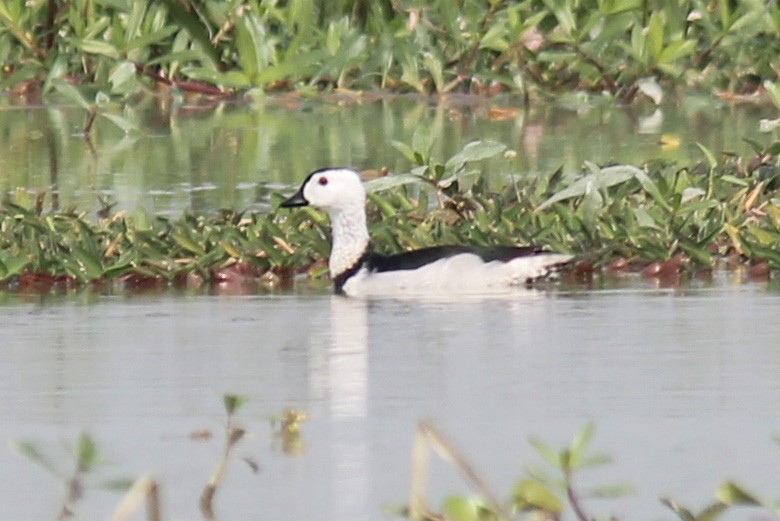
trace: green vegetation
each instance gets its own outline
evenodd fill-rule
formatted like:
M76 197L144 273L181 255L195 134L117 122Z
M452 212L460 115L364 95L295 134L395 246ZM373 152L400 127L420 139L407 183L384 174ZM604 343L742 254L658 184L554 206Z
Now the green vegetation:
M129 136L139 131L131 110L120 116L108 108L112 97L131 102L130 96L161 87L216 96L290 89L303 93L366 89L404 92L545 95L572 91L603 92L615 100L633 100L640 92L657 102L670 85L715 92L754 93L760 90L780 108L780 92L773 82L780 48L780 7L771 2L602 0L593 4L575 0L379 2L360 0L328 2L306 0L225 2L118 0L35 1L11 0L0 4L0 56L4 65L0 87L20 93L55 93L87 111L85 134L103 115ZM396 150L409 162L410 172L373 180L369 212L375 248L386 253L440 243L506 244L531 243L578 255L575 279L602 271L640 270L652 277L710 270L722 263L749 266L758 275L780 266L780 200L778 196L778 120L766 121L764 130L776 133L768 145L753 143L752 157L718 156L701 146L702 162L686 164L657 159L641 165L597 165L587 161L575 176L549 171L537 176L516 175L509 160L515 153L500 142L475 141L447 160L432 155L434 138L423 130L409 144L395 143ZM17 191L0 207L0 281L11 287L41 289L113 281L136 287L261 281L271 287L289 282L295 273L323 276L329 248L327 217L312 209L256 215L228 209L213 215L186 214L176 218L113 211L111 201L103 201L97 219L78 209L59 209L58 202ZM58 172L50 160L52 185Z
M589 521L595 519L615 519L615 517L594 516L587 512L583 504L584 498L613 498L632 493L632 488L623 484L592 488L585 494L579 484L583 472L608 465L612 461L608 455L589 453L594 431L593 424L588 424L576 435L569 446L556 450L540 439L531 439L530 442L557 475L551 476L547 470L535 465L526 467L525 476L517 481L508 500L500 502L485 485L482 479L461 454L437 429L424 421L418 426L415 442L412 495L408 512L404 510L405 517L414 520L445 519L451 521L507 521L511 519L535 519L553 521L562 519L569 508L576 521ZM738 507L758 508L777 515L780 509L775 501L761 498L735 483L728 480L717 487L714 500L697 514L670 498L660 497L661 503L671 509L681 521L713 521ZM443 502L440 515L431 511L424 502L425 483L427 479L428 455L420 448L424 445L439 454L455 468L473 488L480 492L480 496L452 495ZM424 478L414 481L418 474Z
M503 177L502 183L487 183L484 167L487 158L500 169L501 159L515 154L500 142L474 141L444 162L430 156L434 138L421 129L410 144L393 143L415 166L408 173L382 176L369 182L369 219L375 248L385 253L443 243L495 244L542 244L579 256L574 275L590 277L593 271L643 270L647 276L674 277L723 265L751 265L758 274L780 267L780 171L776 166L780 143L757 148L754 158L716 157L702 146L704 161L689 166L656 160L641 166L587 164L575 175L518 176L510 172L491 172L491 178ZM67 286L118 280L130 288L137 287L261 281L272 287L289 282L293 274L325 275L329 244L329 224L326 214L310 208L266 214L245 214L227 210L208 216L186 214L178 218L112 212L112 205L105 201L96 219L72 209L45 212L45 197L30 200L23 191L0 207L0 278L9 287L47 290L53 285ZM275 208L281 198L278 194L272 202Z
M607 454L595 454L590 451L595 429L590 423L579 431L568 446L558 450L536 437L529 441L545 461L546 466L526 465L523 476L513 485L509 498L502 500L489 488L481 475L443 433L429 422L421 422L414 433L412 479L409 503L388 513L411 520L486 521L506 521L514 519L560 520L569 514L578 521L608 518L604 516L595 517L585 509L584 500L599 498L604 499L622 497L633 492L633 488L625 484L583 488L583 473L612 463ZM104 478L101 472L106 465L97 445L88 434L81 433L66 462L44 448L41 443L27 440L12 443L13 448L19 455L42 467L62 481L66 492L57 519L63 521L75 518L84 497L96 487L124 493L114 512L108 519L118 521L138 518L138 512L145 508L148 521L164 520L160 503L160 485L155 477L146 475L133 481L125 478ZM668 497L661 497L659 502L674 512L681 521L714 521L740 508L747 507L780 516L780 507L777 501L761 497L732 481L725 481L716 488L713 501L697 513ZM225 485L223 479L239 442L245 437L247 431L235 424L235 415L246 399L237 395L225 395L223 399L227 417L224 448L200 496L199 505L203 517L210 521L216 519L214 500L217 491ZM436 454L450 465L477 494L473 495L452 494L443 500L440 514L428 507L426 495L429 477L431 452ZM303 413L287 410L282 416L290 421L274 437L284 434L298 436ZM255 472L259 469L258 462L245 456L242 460ZM190 439L211 438L212 432L200 432L191 434ZM64 464L75 469L70 472L59 470ZM284 452L289 456L299 456L300 451Z
M443 94L451 92L486 94L507 91L527 96L579 90L607 93L628 101L641 91L654 98L658 90L655 81L713 92L753 93L763 80L775 80L780 52L780 7L775 2L680 0L523 0L435 0L431 2L386 0L292 0L204 1L97 0L10 0L0 3L0 62L4 63L0 88L24 92L48 91L64 83L79 84L92 98L98 91L120 97L159 87L219 96L249 90L296 90L307 92L334 89L379 89Z
M57 521L64 521L72 518L77 505L90 487L116 491L122 491L128 488L131 482L123 478L107 477L101 475L106 465L101 459L96 443L91 436L86 433L81 433L76 441L74 446L69 449L68 462L63 462L61 457L51 453L38 443L30 440L19 441L12 444L12 448L20 455L43 468L59 480L65 492L57 517Z

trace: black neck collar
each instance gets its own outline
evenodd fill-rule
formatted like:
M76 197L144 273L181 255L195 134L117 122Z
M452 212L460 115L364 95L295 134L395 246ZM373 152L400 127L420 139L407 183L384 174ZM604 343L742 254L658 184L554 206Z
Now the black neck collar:
M347 281L353 276L369 261L370 255L370 249L366 247L366 249L359 259L350 267L333 278L335 293L341 295L345 294L343 288Z

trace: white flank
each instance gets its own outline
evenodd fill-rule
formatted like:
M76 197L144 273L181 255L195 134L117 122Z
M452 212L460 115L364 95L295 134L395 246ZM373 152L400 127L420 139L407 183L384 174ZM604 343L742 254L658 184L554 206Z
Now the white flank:
M343 288L344 292L349 296L356 297L431 295L487 295L511 292L519 288L525 289L527 280L534 280L547 275L551 267L569 261L573 256L559 253L550 253L518 258L505 263L498 261L485 263L476 254L461 254L436 261L415 270L402 270L370 273L365 269L360 270L356 275L348 279Z

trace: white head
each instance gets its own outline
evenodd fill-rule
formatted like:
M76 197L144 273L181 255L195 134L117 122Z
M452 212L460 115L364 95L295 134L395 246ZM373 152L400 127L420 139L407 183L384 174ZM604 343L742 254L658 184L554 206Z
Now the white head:
M309 205L327 210L330 216L333 233L333 241L329 263L331 275L334 279L356 266L368 249L369 239L366 223L365 207L366 193L358 173L350 168L327 168L314 171L308 176L296 193L281 204L282 207L293 207Z
M362 212L365 204L365 190L358 173L350 168L326 168L311 172L299 189L297 193L282 203L281 207L289 207L309 205L331 211L336 211L354 207L359 207Z

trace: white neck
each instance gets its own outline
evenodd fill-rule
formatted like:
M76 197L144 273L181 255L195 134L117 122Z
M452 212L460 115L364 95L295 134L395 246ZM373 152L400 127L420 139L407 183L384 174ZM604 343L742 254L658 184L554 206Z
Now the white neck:
M333 238L333 242L329 262L330 276L334 278L355 265L368 248L369 240L364 204L362 203L342 208L329 208Z

